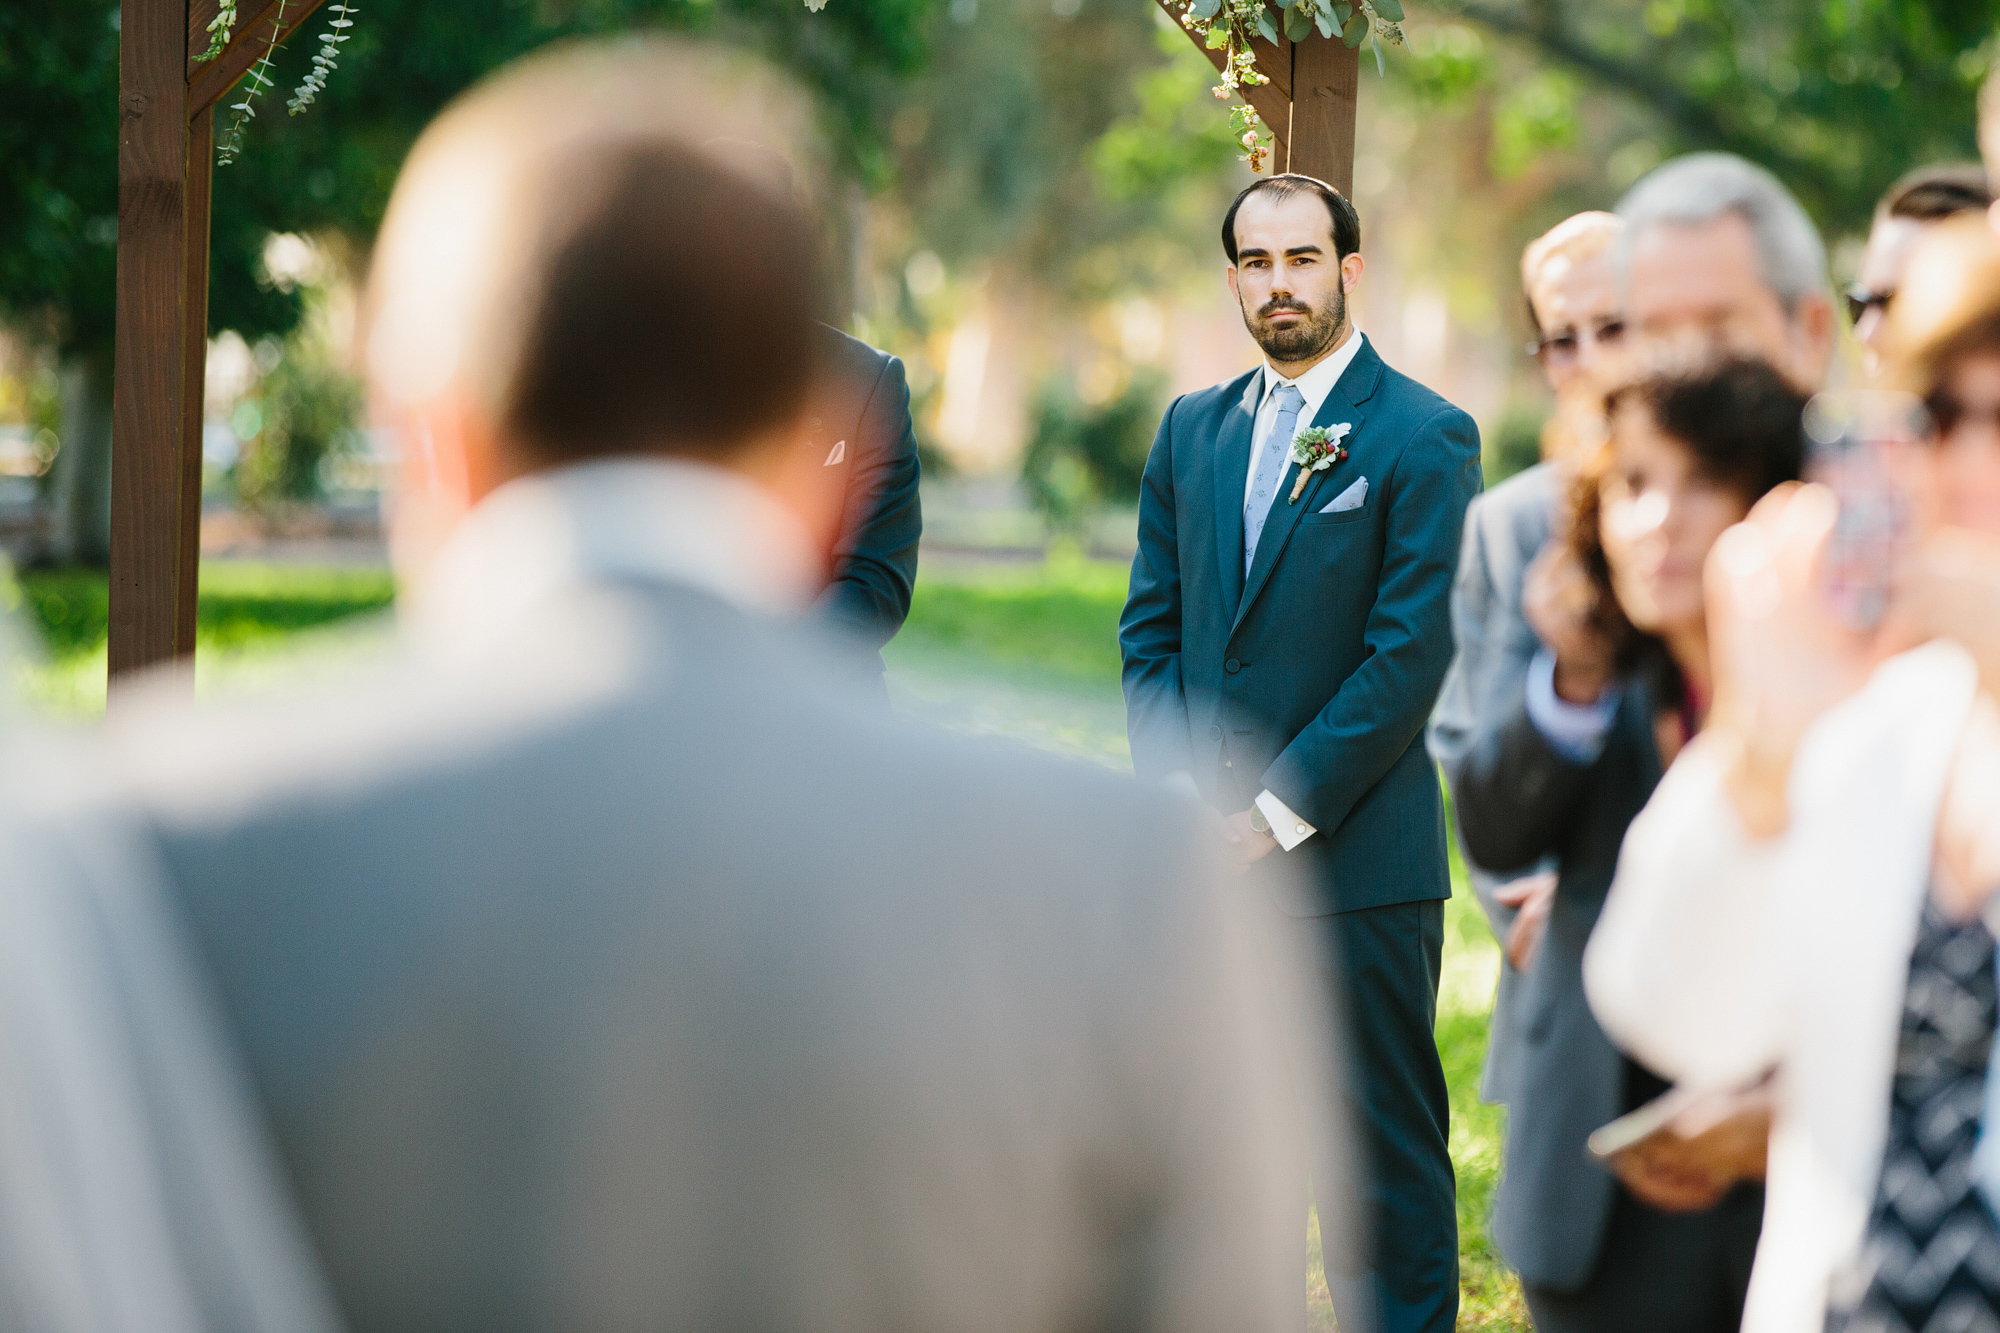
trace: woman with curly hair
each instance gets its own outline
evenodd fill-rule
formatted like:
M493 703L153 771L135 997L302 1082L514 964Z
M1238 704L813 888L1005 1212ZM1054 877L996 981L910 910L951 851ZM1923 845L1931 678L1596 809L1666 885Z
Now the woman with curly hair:
M1762 1215L1762 1187L1672 1160L1637 1163L1618 1177L1586 1152L1591 1131L1665 1093L1668 1084L1621 1054L1595 1022L1583 993L1582 956L1614 874L1625 831L1674 757L1704 723L1710 692L1702 571L1711 545L1769 490L1801 473L1803 397L1759 360L1731 359L1646 371L1604 395L1602 443L1586 452L1573 485L1567 531L1531 569L1524 602L1542 644L1517 707L1478 735L1456 797L1468 852L1500 873L1554 855L1560 876L1546 931L1528 970L1523 1073L1509 1107L1506 1162L1492 1228L1503 1254L1521 1275L1528 1304L1541 1333L1736 1330Z

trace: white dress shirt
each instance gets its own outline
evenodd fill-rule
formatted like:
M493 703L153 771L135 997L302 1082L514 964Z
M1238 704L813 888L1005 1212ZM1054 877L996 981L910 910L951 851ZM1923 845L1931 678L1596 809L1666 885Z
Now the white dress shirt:
M1613 682L1594 702L1583 705L1562 699L1553 687L1557 660L1554 652L1543 646L1531 661L1526 682L1526 712L1532 725L1554 751L1571 762L1585 765L1594 763L1603 750L1622 698L1622 686Z

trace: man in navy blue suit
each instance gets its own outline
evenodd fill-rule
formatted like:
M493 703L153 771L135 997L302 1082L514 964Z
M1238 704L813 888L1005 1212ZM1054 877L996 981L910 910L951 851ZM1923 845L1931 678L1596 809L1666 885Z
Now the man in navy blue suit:
M1369 1186L1356 1211L1367 1233L1360 1247L1326 1245L1329 1285L1343 1330L1449 1333L1458 1310L1455 1184L1447 1147L1448 1094L1433 1034L1448 872L1441 792L1422 734L1452 656L1449 599L1465 509L1481 486L1478 431L1466 413L1386 365L1348 317L1347 300L1363 276L1358 215L1341 193L1310 176L1280 175L1258 181L1237 197L1222 225L1230 286L1266 362L1238 379L1175 400L1161 425L1143 477L1138 551L1120 632L1132 759L1140 776L1190 786L1221 814L1230 848L1246 867L1278 852L1297 890L1280 900L1313 938L1329 1003L1346 1018L1341 1096L1360 1135ZM1301 475L1292 448L1308 426L1339 440L1331 465ZM1314 1190L1325 1201L1333 1185L1316 1170Z

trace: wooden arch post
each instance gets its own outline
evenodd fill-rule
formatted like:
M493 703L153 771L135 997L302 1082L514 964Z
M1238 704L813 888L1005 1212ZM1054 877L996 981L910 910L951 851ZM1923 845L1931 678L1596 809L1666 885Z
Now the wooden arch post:
M217 0L120 0L119 184L110 557L109 669L113 682L136 670L193 654L198 563L210 217L215 107L272 43L284 39L318 7L321 0L239 0L239 21L226 48L213 61L194 60L208 49Z
M1339 37L1325 38L1315 32L1297 44L1281 35L1276 43L1253 37L1252 50L1259 70L1271 81L1265 85L1240 89L1274 136L1273 170L1305 173L1326 181L1351 198L1359 79L1359 50L1347 47ZM1182 29L1220 72L1227 57L1205 45L1203 27ZM1173 0L1156 0L1180 27L1179 7Z

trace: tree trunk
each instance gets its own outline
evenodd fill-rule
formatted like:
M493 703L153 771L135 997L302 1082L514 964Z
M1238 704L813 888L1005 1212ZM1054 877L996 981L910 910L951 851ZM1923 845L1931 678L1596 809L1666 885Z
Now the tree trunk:
M53 511L49 556L57 564L105 565L109 558L113 387L111 358L107 352L73 354L64 358L59 367L61 402L60 446L51 468L50 489Z

